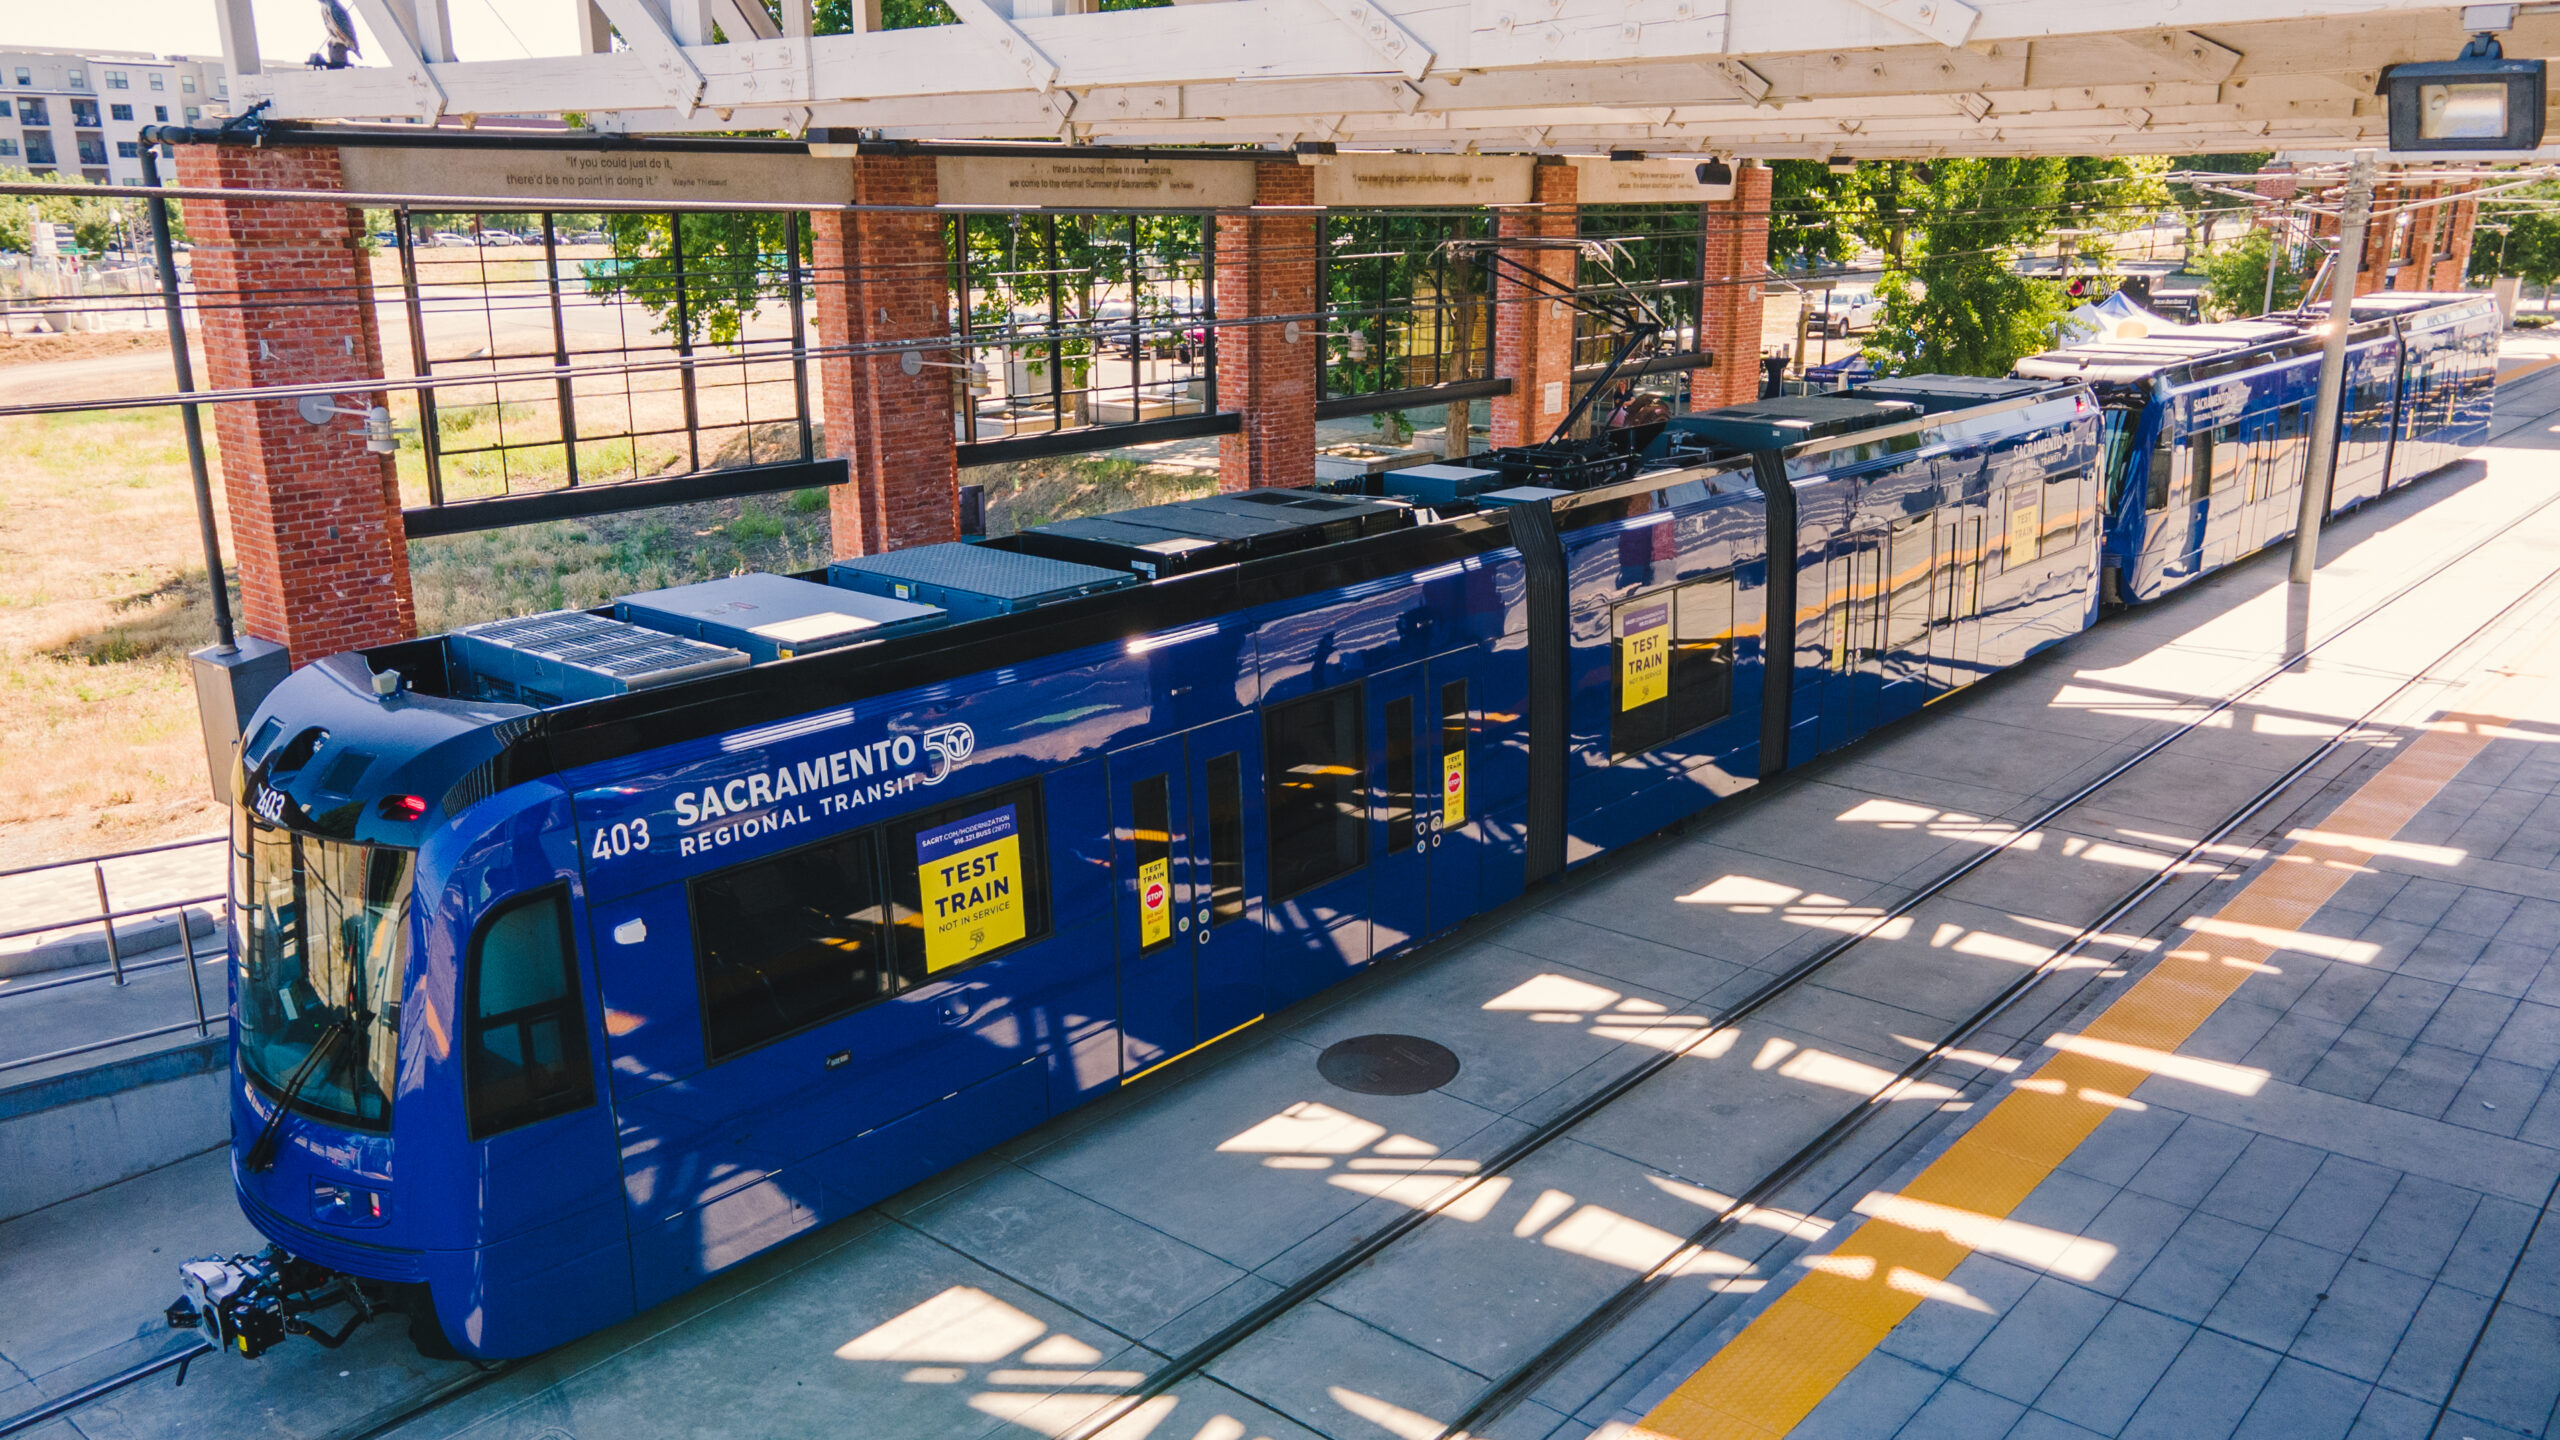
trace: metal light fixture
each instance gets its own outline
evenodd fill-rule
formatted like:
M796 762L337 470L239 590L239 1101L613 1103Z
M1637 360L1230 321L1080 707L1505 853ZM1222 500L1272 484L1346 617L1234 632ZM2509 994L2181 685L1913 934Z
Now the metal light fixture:
M1723 160L1712 158L1696 166L1695 177L1700 187L1702 198L1709 201L1729 201L1735 193L1735 178L1732 166Z
M2546 61L2508 60L2493 32L2477 33L2453 61L2397 64L2383 69L2376 92L2387 98L2389 145L2392 152L2493 154L2534 150L2541 142L2545 124Z
M1853 158L1842 155L1833 155L1826 162L1827 168L1831 174L1844 175L1854 173L1857 163Z
M297 401L298 414L310 425L325 426L332 417L349 416L364 420L365 443L368 451L377 454L396 454L398 444L390 412L387 407L349 408L335 405L325 396L305 395Z
M1369 354L1368 335L1363 331L1308 331L1298 321L1290 320L1283 325L1283 337L1286 343L1294 345L1309 337L1342 339L1346 341L1345 352L1348 359L1355 363L1365 362Z
M943 368L961 372L965 389L975 392L991 389L992 382L985 365L980 362L946 362L925 360L921 349L907 349L899 353L899 369L907 376L918 376L925 368Z

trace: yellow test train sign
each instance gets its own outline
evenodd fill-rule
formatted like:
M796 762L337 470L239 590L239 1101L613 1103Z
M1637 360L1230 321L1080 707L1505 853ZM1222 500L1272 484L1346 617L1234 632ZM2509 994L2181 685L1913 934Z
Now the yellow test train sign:
M928 973L950 968L1023 938L1028 931L1016 809L1008 805L918 833L917 847Z
M1628 712L1668 697L1668 665L1671 637L1671 610L1666 602L1628 611L1624 616L1620 645L1620 709Z
M1169 859L1159 858L1144 862L1139 867L1141 948L1148 948L1172 939L1172 925Z

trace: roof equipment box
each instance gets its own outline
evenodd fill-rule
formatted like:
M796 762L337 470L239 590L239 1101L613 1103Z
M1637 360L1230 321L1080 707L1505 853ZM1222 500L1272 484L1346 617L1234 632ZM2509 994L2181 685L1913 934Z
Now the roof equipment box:
M1063 521L1024 532L1015 539L1028 552L1082 563L1114 566L1152 577L1170 576L1404 528L1412 523L1411 507L1401 502L1292 489L1261 489Z
M947 623L947 613L938 607L852 591L773 574L755 573L626 596L614 601L615 618L654 630L735 648L761 662L939 627Z
M1920 417L1922 406L1902 399L1868 399L1847 395L1822 395L1774 398L1672 418L1651 452L1657 455L1709 449L1730 453L1780 449L1813 440L1878 428Z
M749 666L749 656L737 650L674 636L573 609L471 625L447 635L449 657L469 682L455 688L473 698L508 701L540 707L622 694Z
M1004 614L1137 583L1137 577L1123 569L1106 569L984 544L943 542L832 562L827 583L842 589L942 608L956 622Z
M1423 505L1440 506L1475 497L1486 491L1505 487L1507 477L1500 471L1450 464L1428 464L1387 471L1380 477L1386 494L1409 499Z
M2020 397L2051 389L2051 381L2001 377L1954 376L1933 374L1868 380L1846 393L1847 398L1905 401L1919 405L1925 413L1933 414Z
M1546 502L1572 495L1574 491L1538 486L1519 486L1485 492L1476 497L1482 505L1505 506Z

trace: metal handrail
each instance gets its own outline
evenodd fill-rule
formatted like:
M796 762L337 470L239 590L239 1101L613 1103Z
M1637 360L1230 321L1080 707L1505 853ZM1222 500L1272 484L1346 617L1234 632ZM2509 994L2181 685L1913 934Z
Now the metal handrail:
M125 850L0 870L0 879L84 865L95 865L108 861L175 850L222 843L230 837L222 833L195 839L171 842Z
M119 908L113 903L104 867L108 861L224 843L228 836L218 835L0 871L0 879L85 866L91 870L99 906L94 914L0 931L0 941L81 929L94 925L102 928L108 953L106 968L27 982L0 983L0 1000L105 980L120 988L136 973L184 965L194 1011L193 1019L0 1062L0 1074L192 1030L200 1037L211 1036L213 1015L208 1012L201 975L203 962L227 954L228 942L208 955L198 951L191 913L196 906L228 906L227 892ZM146 916L173 916L178 932L179 955L127 964L115 923ZM228 1028L228 1012L221 1017Z

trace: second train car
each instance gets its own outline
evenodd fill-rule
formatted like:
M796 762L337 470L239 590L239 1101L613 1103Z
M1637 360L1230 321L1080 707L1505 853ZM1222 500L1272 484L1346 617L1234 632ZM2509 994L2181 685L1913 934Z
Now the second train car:
M2019 362L2020 376L2090 383L2105 407L2107 444L2105 595L2110 604L2150 600L2292 535L2295 530L2321 362L2320 306L2305 321L2271 318L2189 327L2143 337L2077 346ZM2339 514L2441 466L2486 437L2503 317L2487 294L2408 292L2362 296L2354 303L2329 514Z

